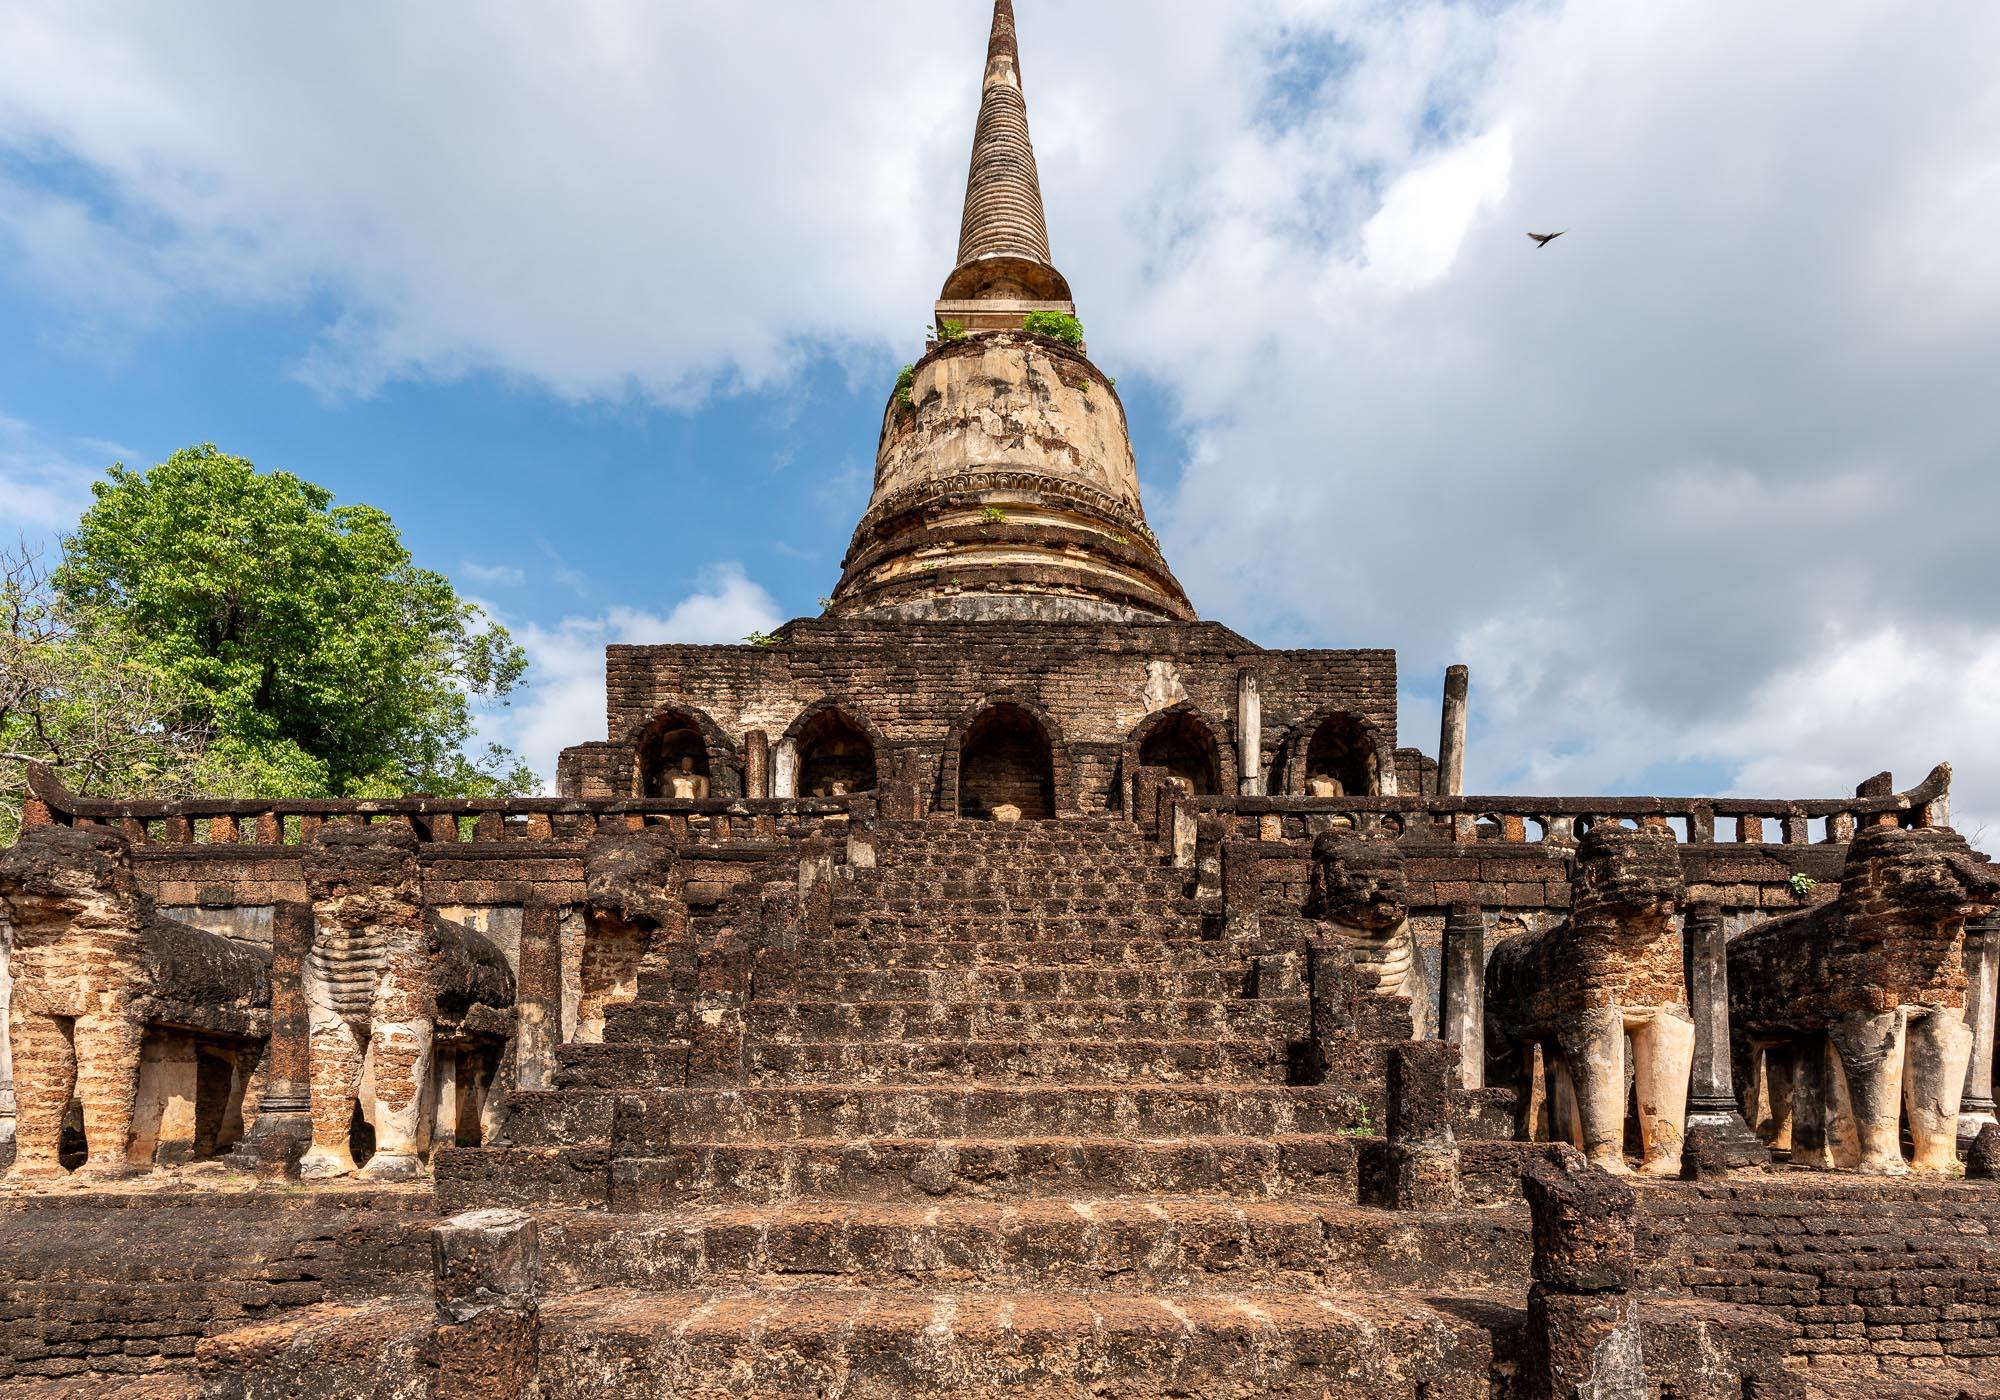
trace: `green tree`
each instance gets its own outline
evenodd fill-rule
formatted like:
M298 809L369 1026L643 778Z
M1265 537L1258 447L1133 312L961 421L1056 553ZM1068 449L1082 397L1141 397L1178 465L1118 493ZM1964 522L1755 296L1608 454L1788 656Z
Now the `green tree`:
M475 762L463 752L473 733L472 697L504 700L522 680L527 658L506 632L460 598L444 576L415 566L388 515L369 506L336 506L327 490L285 472L259 473L250 462L207 445L183 450L147 472L113 465L66 547L53 581L60 596L81 614L112 621L138 659L180 703L179 723L206 731L211 764L258 784L260 795L386 796L409 792L482 796L531 790L534 777L506 751L492 746Z
M220 776L207 766L208 734L181 720L186 708L135 655L121 632L97 627L55 593L40 557L25 549L0 552L0 848L15 840L25 791L25 763L33 759L60 765L70 785L104 796L185 796Z

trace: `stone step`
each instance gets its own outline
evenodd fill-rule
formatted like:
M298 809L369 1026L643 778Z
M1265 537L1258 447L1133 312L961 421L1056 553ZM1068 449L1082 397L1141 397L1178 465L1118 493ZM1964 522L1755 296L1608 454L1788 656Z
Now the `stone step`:
M939 1139L1042 1139L1056 1137L1121 1137L1156 1140L1198 1136L1259 1137L1287 1134L1341 1134L1371 1127L1355 1094L1327 1087L1256 1084L1228 1085L1076 1083L1060 1085L1000 1084L754 1086L736 1089L667 1090L646 1095L662 1104L678 1140L767 1142L812 1139L932 1138ZM512 1092L504 1138L523 1147L608 1143L617 1089Z
M999 966L948 968L877 967L803 968L791 975L787 993L804 998L850 1001L963 1000L1044 1000L1224 998L1242 997L1252 979L1249 967L1219 964L1187 967Z
M1305 1035L1310 1019L1305 999L1238 1000L1163 999L982 1001L978 1000L841 1002L794 1000L750 1005L747 1030L753 1035L784 1042L815 1043L860 1040L989 1040L1041 1034L1117 1034L1148 1039L1185 1038L1190 1032L1243 1035Z
M800 967L895 967L934 968L1083 966L1172 968L1226 965L1239 961L1228 943L1191 937L1170 940L1159 938L1044 940L921 941L865 939L839 936L800 944L797 956Z
M1327 1202L1230 1202L1178 1198L1090 1201L1071 1200L813 1203L767 1207L685 1207L669 1213L614 1215L598 1211L552 1211L540 1216L545 1278L550 1288L636 1286L659 1289L781 1287L806 1283L917 1289L1088 1289L1124 1292L1238 1290L1246 1288L1406 1288L1525 1281L1529 1229L1526 1209L1398 1214Z
M1148 1141L1125 1138L801 1140L777 1143L675 1142L668 1153L674 1169L664 1205L735 1203L779 1204L814 1199L921 1203L947 1199L1014 1200L1047 1195L1079 1200L1138 1195L1223 1198L1233 1200L1324 1199L1353 1203L1357 1198L1358 1138L1336 1135L1282 1135L1263 1138L1193 1137Z
M1238 1080L1283 1084L1291 1070L1291 1051L1282 1039L1205 1038L1148 1040L1028 1039L949 1041L861 1041L815 1044L749 1043L744 1064L751 1084L917 1084L968 1081L1060 1081L1192 1083Z
M606 1007L604 1015L604 1042L608 1044L633 1044L664 1043L687 1039L691 1024L691 1013L687 1007L674 1005L665 1000L649 1000L649 996L670 996L672 990L649 986L650 979L642 979L639 988L640 1000Z
M569 1043L556 1048L555 1085L560 1089L642 1089L656 1087L674 1087L685 1083L689 1051L686 1043L617 1043L595 1044Z
M833 928L873 939L899 938L921 941L956 938L963 941L1095 938L1099 939L1172 936L1193 937L1201 932L1200 912L1192 908L1144 913L1127 909L1084 913L993 910L981 913L961 908L931 913L874 909L850 913L834 910Z
M939 902L1000 896L1007 897L1063 899L1107 898L1168 900L1182 897L1184 877L1171 869L1142 876L1123 869L1080 871L1072 869L1060 875L1045 872L1010 870L969 871L943 864L936 867L905 867L860 874L838 893L860 897L914 896Z
M1180 1298L1052 1293L954 1293L926 1299L900 1293L815 1288L771 1295L677 1295L610 1290L559 1301L543 1310L544 1400L640 1395L926 1397L930 1400L1043 1400L1089 1396L1115 1400L1200 1394L1206 1400L1306 1397L1319 1400L1483 1400L1492 1392L1493 1340L1487 1329L1415 1299L1238 1294Z
M720 1205L776 1206L836 1202L928 1203L946 1200L1017 1201L1056 1196L1071 1202L1159 1196L1247 1201L1312 1199L1354 1204L1358 1199L1360 1153L1373 1139L1323 1134L1260 1138L1188 1137L1150 1142L1125 1138L800 1140L785 1142L673 1142L621 1176L622 1187L614 1198L610 1147L561 1145L439 1149L433 1164L439 1209L449 1212L490 1207L675 1210Z
M924 1397L928 1400L1048 1400L1089 1396L1113 1400L1198 1395L1207 1400L1291 1400L1485 1400L1493 1391L1493 1337L1483 1326L1414 1298L1243 1293L1153 1298L1121 1294L952 1292L926 1298L898 1292L816 1287L772 1294L684 1294L606 1289L557 1300L542 1309L543 1400L639 1396L761 1397Z

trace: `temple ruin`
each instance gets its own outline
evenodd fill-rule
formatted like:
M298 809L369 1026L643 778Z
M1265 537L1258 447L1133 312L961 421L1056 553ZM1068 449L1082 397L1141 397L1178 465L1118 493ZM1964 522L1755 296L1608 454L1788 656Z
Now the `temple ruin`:
M563 753L556 796L516 800L104 801L34 769L21 843L1 856L0 974L0 1383L12 1393L173 1396L1554 1397L1982 1396L2000 1394L2000 1135L1993 1108L2000 871L1949 828L1950 770L1805 799L1465 795L1468 674L1443 676L1438 753L1405 747L1393 650L1269 650L1195 613L1147 523L1123 403L1083 342L1041 205L1012 0L997 0L958 249L926 352L885 403L873 491L824 612L746 646L612 646L606 732Z

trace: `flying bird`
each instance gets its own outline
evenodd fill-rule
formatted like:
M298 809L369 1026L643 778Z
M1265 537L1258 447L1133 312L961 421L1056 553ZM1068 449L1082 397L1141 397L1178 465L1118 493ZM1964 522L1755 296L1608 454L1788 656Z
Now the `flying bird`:
M1535 233L1531 232L1527 234L1529 238L1537 242L1538 246L1544 248L1551 242L1563 236L1566 231L1559 231L1554 233Z

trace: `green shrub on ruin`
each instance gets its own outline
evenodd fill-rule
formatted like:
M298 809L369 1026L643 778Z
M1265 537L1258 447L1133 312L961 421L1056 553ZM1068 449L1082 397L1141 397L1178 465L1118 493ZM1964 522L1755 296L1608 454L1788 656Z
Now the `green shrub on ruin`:
M913 389L915 377L915 365L905 365L899 373L894 390L894 399L898 406L905 408L913 408Z
M1024 328L1027 332L1053 339L1071 347L1081 347L1085 338L1083 325L1077 317L1065 313L1047 312L1034 312L1027 315L1024 322Z

